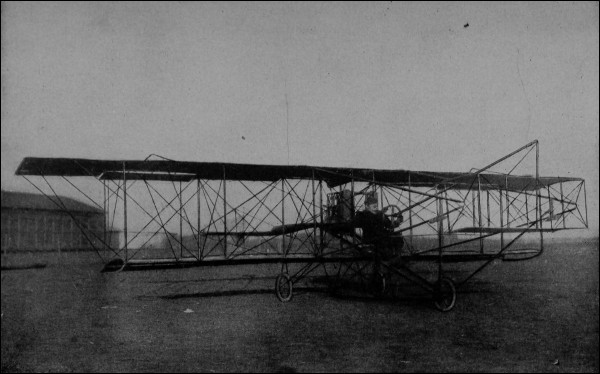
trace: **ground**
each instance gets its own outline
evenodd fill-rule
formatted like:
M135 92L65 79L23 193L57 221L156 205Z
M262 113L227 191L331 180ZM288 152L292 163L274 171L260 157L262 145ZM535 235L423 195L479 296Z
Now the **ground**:
M355 293L336 295L313 289L299 289L289 303L281 303L272 292L277 266L246 266L100 274L102 264L95 253L80 253L7 255L2 261L2 372L393 372L508 372L598 372L599 324L599 268L598 239L584 241L547 241L544 255L533 260L521 262L495 262L459 290L456 307L448 313L437 312L428 296L412 294L395 299L380 300ZM20 265L47 264L46 267L14 269Z

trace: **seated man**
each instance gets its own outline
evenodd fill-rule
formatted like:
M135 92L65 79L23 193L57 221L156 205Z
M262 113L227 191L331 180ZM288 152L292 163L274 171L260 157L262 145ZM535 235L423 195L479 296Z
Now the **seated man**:
M383 260L395 263L400 260L400 250L403 245L403 240L401 236L392 237L393 230L400 225L402 218L401 214L398 219L393 222L385 215L387 208L381 211L377 210L378 206L378 201L376 195L371 194L366 197L365 202L365 209L356 213L356 227L362 228L363 232L363 240L365 244L372 244L375 248L375 260Z

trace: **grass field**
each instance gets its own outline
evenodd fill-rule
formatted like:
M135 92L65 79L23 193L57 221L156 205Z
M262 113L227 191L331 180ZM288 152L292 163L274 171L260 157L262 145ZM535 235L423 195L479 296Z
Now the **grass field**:
M235 372L392 372L414 371L437 372L598 372L599 324L599 266L598 239L583 241L546 241L546 250L541 257L525 262L496 262L459 290L456 308L447 313L438 312L426 295L411 294L397 299L380 300L355 294L336 296L313 289L299 289L290 303L279 303L272 290L278 265L245 266L101 274L102 264L94 252L9 255L2 259L2 372ZM38 264L46 267L19 268Z

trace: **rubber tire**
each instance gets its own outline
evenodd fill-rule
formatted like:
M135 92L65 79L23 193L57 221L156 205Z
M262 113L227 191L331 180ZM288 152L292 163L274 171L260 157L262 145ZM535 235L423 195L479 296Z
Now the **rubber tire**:
M443 312L447 312L453 309L455 305L456 299L456 289L453 281L446 277L442 277L439 282L435 285L434 294L434 302L437 309ZM450 302L446 302L449 298Z
M376 272L373 276L372 285L374 293L374 295L378 298L383 298L388 290L388 282L384 274L380 272Z
M293 295L293 284L288 274L286 273L281 273L276 277L275 286L275 293L278 299L282 302L288 302L292 299ZM289 290L283 294L281 289L282 285L282 281L285 281L288 286L289 286Z

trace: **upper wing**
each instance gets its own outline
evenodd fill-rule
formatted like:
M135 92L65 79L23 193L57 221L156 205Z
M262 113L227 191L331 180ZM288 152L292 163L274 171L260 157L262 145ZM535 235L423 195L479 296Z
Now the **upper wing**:
M17 175L66 176L91 176L103 179L132 179L182 181L195 179L220 180L274 181L281 179L313 179L325 181L330 188L352 181L365 181L384 185L420 187L432 187L443 185L451 189L469 189L476 185L483 189L498 189L516 191L531 191L558 183L572 181L581 181L581 178L550 177L540 177L538 182L534 176L522 176L499 174L448 172L426 172L422 171L324 167L246 164L178 161L168 160L101 160L70 158L46 158L28 157L23 159L16 172Z

